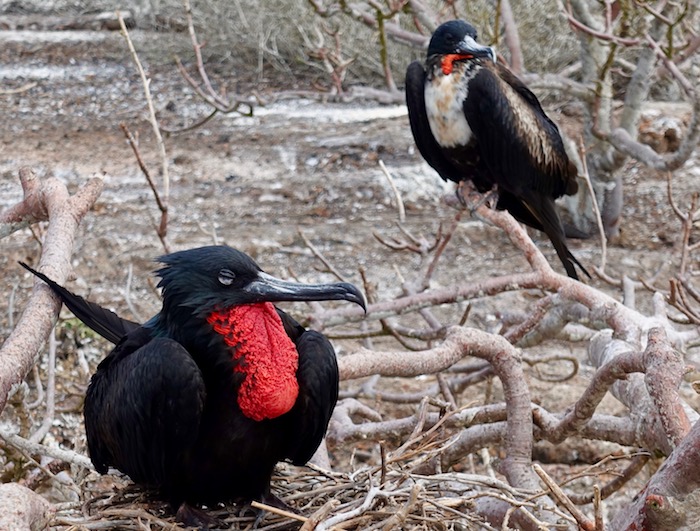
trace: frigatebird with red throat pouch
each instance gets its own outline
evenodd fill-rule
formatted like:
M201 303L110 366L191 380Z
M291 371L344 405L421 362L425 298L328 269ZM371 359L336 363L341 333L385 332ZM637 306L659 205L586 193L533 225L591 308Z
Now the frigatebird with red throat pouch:
M65 305L86 325L116 345L99 365L88 387L83 411L90 457L97 471L104 474L111 466L130 476L134 482L155 488L177 508L182 522L201 524L202 513L191 504L220 502L235 499L256 500L274 504L279 501L270 492L270 480L276 463L286 460L301 466L311 458L321 442L338 397L339 373L334 349L324 334L306 329L271 303L282 301L346 300L366 308L362 293L350 283L304 284L280 280L263 272L248 255L227 246L210 246L167 254L157 260L164 266L156 271L164 302L160 312L143 325L130 321L65 289L40 272L21 264L49 285Z

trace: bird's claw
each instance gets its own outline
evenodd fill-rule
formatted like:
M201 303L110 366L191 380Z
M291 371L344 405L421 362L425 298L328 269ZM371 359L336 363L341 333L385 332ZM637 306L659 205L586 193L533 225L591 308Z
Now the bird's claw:
M203 510L194 507L186 503L182 503L176 513L176 521L181 523L188 527L194 527L202 531L207 531L217 529L228 529L229 525L225 522L217 518L212 516Z
M473 184L469 179L465 181L460 181L456 189L456 195L462 206L472 214L483 205L486 205L492 208L498 203L498 191L495 185L491 190L483 194L476 190Z

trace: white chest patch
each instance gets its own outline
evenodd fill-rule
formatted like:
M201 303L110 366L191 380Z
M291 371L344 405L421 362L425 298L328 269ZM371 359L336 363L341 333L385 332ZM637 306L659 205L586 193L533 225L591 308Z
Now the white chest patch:
M443 147L455 147L467 144L472 136L472 132L465 117L463 110L463 102L467 95L468 91L466 79L459 82L462 76L456 71L449 75L437 75L433 80L426 83L425 96L426 111L432 133L438 143Z

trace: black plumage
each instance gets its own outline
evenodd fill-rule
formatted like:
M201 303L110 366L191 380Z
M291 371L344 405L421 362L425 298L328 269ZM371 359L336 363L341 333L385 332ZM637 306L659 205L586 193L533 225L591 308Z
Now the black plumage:
M415 61L408 66L406 77L406 99L412 133L421 154L443 179L458 182L470 180L479 192L485 193L496 187L498 194L497 208L507 210L518 220L548 235L570 278L579 279L574 265L591 276L566 247L564 230L553 201L564 195L574 195L578 190L576 166L568 159L558 128L544 112L535 95L504 66L496 62L493 48L477 44L477 31L465 21L455 20L443 24L437 28L430 41L425 64Z
M117 315L68 291L44 275L22 265L46 282L81 321L117 345L98 366L91 380L85 400L84 416L90 456L98 472L105 473L110 465L129 475L136 482L155 487L172 503L210 503L238 498L269 500L269 484L275 463L285 459L301 466L309 460L321 442L338 396L338 369L334 349L322 333L306 330L287 314L271 305L273 301L346 300L365 306L363 296L353 285L345 283L309 285L282 281L264 273L250 257L227 246L211 246L166 255L158 260L164 265L158 272L163 299L163 310L142 326Z

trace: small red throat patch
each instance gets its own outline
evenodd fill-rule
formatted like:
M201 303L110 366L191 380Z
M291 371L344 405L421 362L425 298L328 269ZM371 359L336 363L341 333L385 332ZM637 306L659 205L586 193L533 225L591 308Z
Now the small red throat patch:
M448 54L442 57L441 68L444 75L450 75L452 72L454 67L453 63L456 61L465 60L473 58L473 56L469 54Z
M239 361L234 370L245 375L237 396L237 402L244 415L256 421L275 418L288 412L296 402L299 390L296 374L298 367L298 353L295 346L285 331L279 316L271 303L257 303L235 307L219 312L214 312L206 319L217 333L223 336L225 343L232 348L234 360Z

